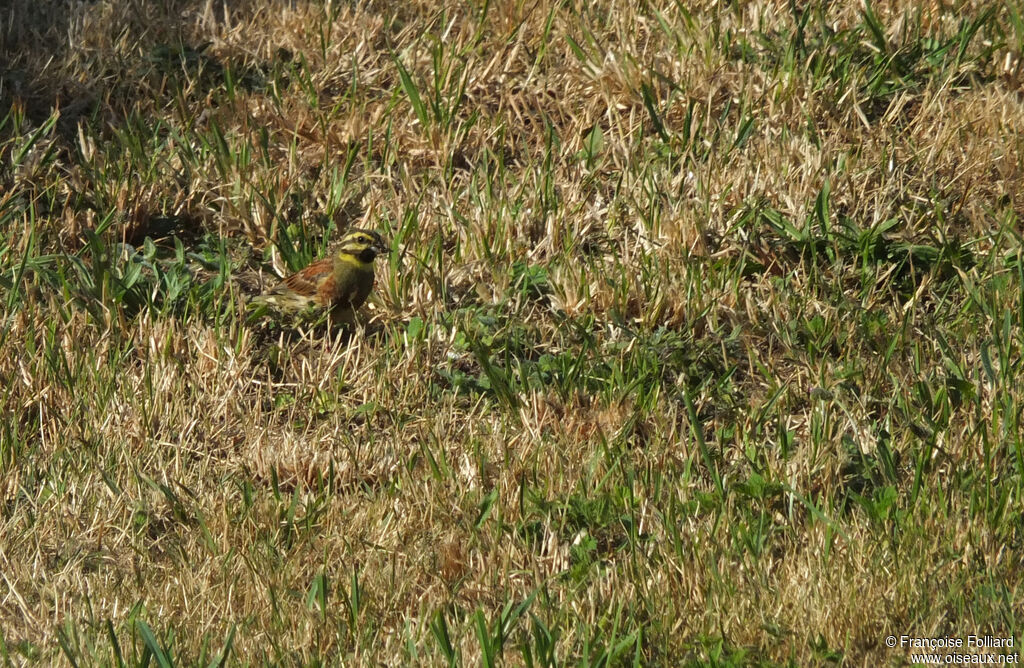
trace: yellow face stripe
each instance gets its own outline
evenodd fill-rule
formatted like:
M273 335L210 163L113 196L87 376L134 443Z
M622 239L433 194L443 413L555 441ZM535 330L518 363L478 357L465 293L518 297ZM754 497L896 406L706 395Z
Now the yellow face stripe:
M366 246L380 243L383 241L376 232L370 232L363 230L352 230L343 236L343 242Z
M364 262L356 256L345 250L341 250L338 255L338 259L361 269L373 268L372 262Z

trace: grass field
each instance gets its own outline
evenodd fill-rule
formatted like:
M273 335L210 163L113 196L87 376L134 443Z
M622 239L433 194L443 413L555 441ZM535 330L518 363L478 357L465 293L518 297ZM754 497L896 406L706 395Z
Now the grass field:
M908 665L913 655L885 638L986 635L1024 642L1024 289L1024 9L1020 3L557 2L259 2L10 0L0 11L0 653L1 664L168 665ZM378 229L392 246L377 263L377 292L353 331L250 317L247 299L330 249L349 225Z

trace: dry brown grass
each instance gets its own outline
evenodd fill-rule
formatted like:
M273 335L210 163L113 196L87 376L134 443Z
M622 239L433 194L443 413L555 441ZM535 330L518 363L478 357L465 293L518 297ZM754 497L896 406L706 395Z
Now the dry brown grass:
M231 637L229 661L248 664L568 663L869 665L909 663L910 653L883 645L888 634L1006 637L1020 630L1024 600L1021 403L1024 91L1019 56L1024 37L1019 8L894 2L874 5L884 45L861 6L810 8L801 49L789 3L659 5L495 2L485 5L407 3L11 2L0 23L0 169L0 654L7 663L141 663L159 651L183 666L211 660ZM396 253L378 271L378 297L356 332L295 331L245 319L244 296L278 272L319 253L350 223L374 227L394 238Z

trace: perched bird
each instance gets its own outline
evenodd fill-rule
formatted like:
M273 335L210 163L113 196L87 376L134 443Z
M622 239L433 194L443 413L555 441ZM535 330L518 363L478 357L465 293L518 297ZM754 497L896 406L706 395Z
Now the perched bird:
M356 310L368 299L374 284L374 271L373 262L377 255L386 253L389 249L381 236L373 230L351 229L343 237L340 245L333 256L316 261L294 274L287 277L269 291L253 299L252 305L269 305L283 312L292 313L321 310L327 311L332 320L353 323Z

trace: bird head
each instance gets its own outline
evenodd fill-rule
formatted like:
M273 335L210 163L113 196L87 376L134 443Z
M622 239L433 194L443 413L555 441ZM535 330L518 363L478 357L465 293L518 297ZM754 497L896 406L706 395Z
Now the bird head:
M371 264L377 255L385 254L390 250L380 234L371 230L353 229L344 234L337 256L339 260L348 260L352 257L361 264Z

